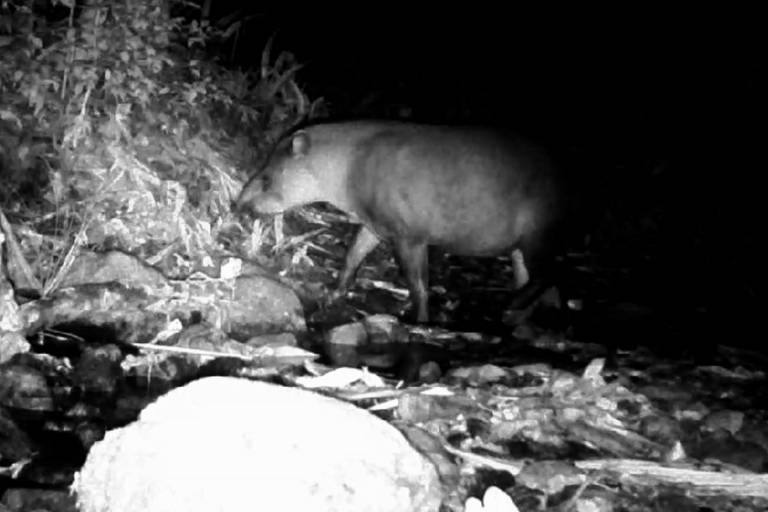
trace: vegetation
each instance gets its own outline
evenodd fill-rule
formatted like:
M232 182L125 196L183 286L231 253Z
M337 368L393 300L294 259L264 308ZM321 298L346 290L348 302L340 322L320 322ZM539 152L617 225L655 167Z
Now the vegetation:
M3 2L0 15L0 205L16 226L25 225L41 237L25 237L23 247L28 256L39 264L35 270L48 293L56 285L53 278L68 253L82 245L128 250L160 262L167 257L185 260L194 268L193 259L208 254L229 214L229 204L247 170L255 165L265 145L303 116L312 115L320 103L310 104L294 80L300 67L290 53L282 53L273 60L267 44L258 73L228 69L219 63L210 49L224 46L236 33L237 26L213 28L186 4L148 0L120 0L88 1L75 6L73 1Z

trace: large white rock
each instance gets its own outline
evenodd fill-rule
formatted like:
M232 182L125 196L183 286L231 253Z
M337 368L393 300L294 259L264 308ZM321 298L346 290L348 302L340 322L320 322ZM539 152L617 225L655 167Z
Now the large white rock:
M371 414L352 405L305 390L234 378L213 377L202 379L171 391L147 407L133 424L108 432L103 440L93 446L73 485L82 512L306 511L319 512L415 512L438 511L442 493L435 467L413 448L396 428Z

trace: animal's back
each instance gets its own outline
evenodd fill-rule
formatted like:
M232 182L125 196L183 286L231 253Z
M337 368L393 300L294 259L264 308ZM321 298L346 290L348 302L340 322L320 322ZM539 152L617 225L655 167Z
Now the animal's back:
M352 200L351 209L384 237L402 237L441 246L458 254L491 254L534 238L556 219L559 192L554 167L543 151L524 139L488 130L393 123L363 123L343 126L334 135L343 137L350 144L346 195Z

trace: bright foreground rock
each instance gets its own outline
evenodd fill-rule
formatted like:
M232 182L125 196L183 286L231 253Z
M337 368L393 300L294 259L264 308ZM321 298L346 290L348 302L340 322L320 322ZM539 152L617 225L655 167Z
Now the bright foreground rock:
M93 446L73 485L82 512L273 511L353 512L438 511L442 493L435 468L405 440L402 434L388 423L352 405L308 391L235 378L215 377L202 379L171 391L146 408L134 424L108 432L103 440Z

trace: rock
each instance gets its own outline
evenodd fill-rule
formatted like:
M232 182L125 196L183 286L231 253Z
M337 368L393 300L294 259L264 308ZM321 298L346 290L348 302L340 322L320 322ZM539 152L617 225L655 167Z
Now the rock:
M73 384L84 394L91 397L97 397L107 398L112 396L117 388L122 373L120 363L123 358L120 348L114 344L108 344L98 347L86 347L74 367L72 374Z
M253 337L246 341L247 346L256 347L268 346L275 347L298 347L298 342L294 333L277 333L275 334L267 334Z
M73 498L64 491L52 490L30 489L9 489L3 496L2 505L0 505L0 511L3 505L10 511L47 511L70 512L76 512L75 504Z
M347 324L339 325L330 330L325 337L325 353L333 365L340 366L356 367L361 364L360 353L360 348L368 345L368 335L365 327L360 321Z
M12 408L38 412L45 411L52 411L54 407L52 395L45 376L42 372L24 365L7 363L0 366L0 405Z
M368 343L368 335L364 325L359 322L352 323L336 326L327 333L326 338L327 343L333 345L339 345L359 347Z
M387 344L399 342L408 342L408 331L400 324L398 318L391 315L381 314L377 314L366 317L363 321L368 334L369 342L373 344Z
M221 314L226 320L226 332L231 338L244 342L255 336L287 332L302 333L306 331L306 324L301 303L295 292L288 287L268 277L252 275L239 277L236 279L232 297L220 304ZM215 318L205 318L215 324Z
M8 468L14 462L30 458L40 450L39 446L36 446L30 438L7 412L0 406L0 457L3 462L3 467Z
M24 336L17 332L6 332L0 331L0 364L4 363L8 361L17 354L26 353L30 350L31 346Z
M740 411L728 410L720 410L708 414L703 420L702 428L707 431L714 432L721 429L726 431L735 436L741 429L744 423L744 413Z
M60 284L59 288L83 284L117 282L129 287L148 286L152 288L158 288L166 284L166 279L162 273L134 256L115 250L100 253L88 251L82 251L78 256Z
M213 377L202 379L171 391L146 408L134 424L108 432L103 441L94 444L81 471L77 474L73 486L81 512L187 511L271 510L329 512L416 512L437 511L443 494L435 467L409 444L396 428L356 406L305 390L234 378Z
M390 369L397 365L403 351L408 349L408 331L398 321L396 317L389 315L380 314L368 316L361 321L336 326L325 335L325 354L333 365L356 367L362 365L382 369Z

